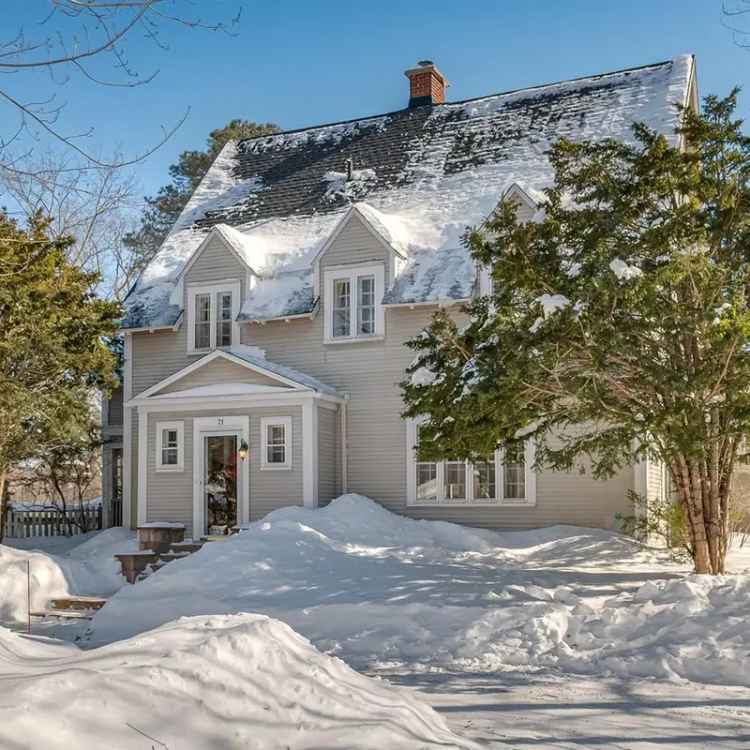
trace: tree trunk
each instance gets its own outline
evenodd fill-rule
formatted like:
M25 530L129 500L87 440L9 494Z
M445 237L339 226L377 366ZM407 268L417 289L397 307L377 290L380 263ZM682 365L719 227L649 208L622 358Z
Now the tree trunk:
M0 544L3 542L6 528L7 511L8 511L6 484L7 480L5 474L0 473Z
M695 574L719 574L724 572L725 557L728 546L727 535L728 531L727 516L729 483L728 478L718 476L719 472L715 455L709 455L702 461L680 457L670 467L677 489L678 499L684 511L692 548Z

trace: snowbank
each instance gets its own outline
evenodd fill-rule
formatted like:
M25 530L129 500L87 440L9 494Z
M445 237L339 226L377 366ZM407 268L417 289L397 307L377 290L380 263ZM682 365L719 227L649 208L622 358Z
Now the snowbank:
M10 543L0 545L0 623L25 622L27 615L27 562L30 563L31 585L31 610L38 611L47 608L49 599L73 594L109 596L124 584L119 564L113 557L115 552L134 549L136 545L132 533L119 527L71 538L58 537L16 540L6 540ZM74 540L80 542L64 552L60 551L60 541L67 543ZM52 554L43 550L47 541L56 552ZM23 544L23 550L8 545L16 543Z
M20 738L33 738L33 746L64 750L73 747L108 747L137 750L147 747L192 748L378 748L475 747L451 733L440 715L408 691L356 673L339 660L322 654L285 624L257 614L185 618L135 638L90 651L27 639L0 629L0 674L4 683L4 716L0 726L0 746L21 747Z
M561 526L531 531L496 533L439 522L411 520L391 513L366 498L348 494L321 510L285 507L224 542L211 543L191 557L171 563L141 584L123 589L93 618L91 642L104 643L133 635L183 615L254 611L285 621L321 649L337 655L356 667L477 672L555 669L578 673L685 679L750 686L750 634L745 625L750 615L750 576L734 576L710 579L687 576L660 552L608 531Z

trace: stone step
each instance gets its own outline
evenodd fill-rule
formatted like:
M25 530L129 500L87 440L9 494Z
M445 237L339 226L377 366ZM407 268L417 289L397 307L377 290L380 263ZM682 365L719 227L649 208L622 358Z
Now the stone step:
M192 553L196 552L202 548L203 544L202 542L185 541L183 542L172 543L170 546L170 552L175 553L181 553L183 552Z
M49 606L51 610L73 610L80 611L101 609L107 602L106 598L86 596L69 596L67 597L54 598L49 601Z
M159 562L167 563L176 560L191 556L191 552L187 551L181 551L179 552L175 552L161 553L159 556Z

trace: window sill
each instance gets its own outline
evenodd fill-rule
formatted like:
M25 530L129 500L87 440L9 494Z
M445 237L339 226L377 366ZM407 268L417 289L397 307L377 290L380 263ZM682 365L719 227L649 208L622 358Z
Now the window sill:
M379 342L385 339L385 335L374 335L372 336L351 337L331 338L324 339L324 345L330 345L359 344L371 342Z
M181 466L156 466L155 471L159 473L175 473L184 471L184 466L180 465Z
M497 509L510 508L531 508L536 507L536 501L500 500L417 500L408 502L406 507L452 508L492 507Z
M266 464L261 464L260 469L262 471L287 471L293 469L292 465L280 465L278 466Z

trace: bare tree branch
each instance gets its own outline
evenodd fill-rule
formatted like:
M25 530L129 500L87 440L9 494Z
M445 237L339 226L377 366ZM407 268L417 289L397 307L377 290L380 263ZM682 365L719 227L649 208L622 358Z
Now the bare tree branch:
M39 3L44 14L37 27L44 30L41 34L29 37L23 28L17 29L5 40L0 39L0 72L10 76L0 82L0 101L17 114L18 122L6 117L3 121L12 123L9 135L5 138L0 132L0 168L12 169L15 156L9 153L9 144L25 139L30 142L25 154L30 156L42 140L49 139L62 149L75 152L84 162L75 168L80 169L87 164L95 169L125 167L143 160L167 142L189 115L189 107L170 127L162 127L162 135L154 146L114 162L103 161L80 142L94 133L94 126L76 134L67 133L62 126L62 116L66 103L58 102L54 94L40 101L30 101L13 92L8 86L22 84L30 72L47 72L53 85L64 86L77 74L92 85L134 89L152 82L159 72L158 68L143 75L132 65L125 45L135 36L142 36L166 51L168 45L160 34L168 25L231 34L240 17L239 13L227 23L207 20L193 15L190 0L51 0L51 9L48 2ZM96 66L107 59L111 64L110 73L96 71Z

